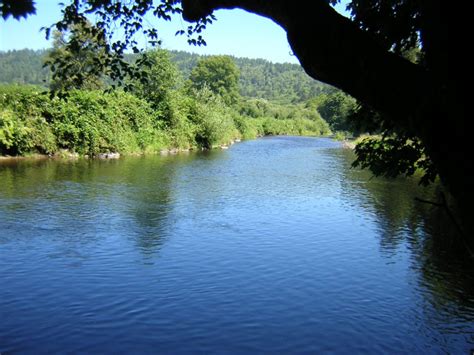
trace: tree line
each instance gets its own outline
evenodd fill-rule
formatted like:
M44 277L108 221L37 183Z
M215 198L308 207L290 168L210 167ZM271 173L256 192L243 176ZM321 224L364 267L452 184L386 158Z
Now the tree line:
M319 95L335 90L331 87L307 76L299 65L288 63L275 63L262 59L231 57L239 70L239 92L241 96L251 98L261 98L282 103L300 103ZM0 83L12 83L48 86L51 79L51 73L49 69L44 67L44 61L50 50L41 50L21 49L23 50L0 51ZM209 57L183 51L169 51L172 62L176 64L183 78L188 78L192 70L200 60ZM127 60L132 61L136 60L138 54L127 54Z
M331 88L307 79L306 90L304 82L294 86L290 78L296 83L305 74L293 64L278 65L262 60L240 60L240 68L235 58L227 56L199 56L159 49L127 56L128 66L141 66L140 76L130 70L128 77L119 88L106 66L96 65L107 59L103 51L107 41L100 32L91 31L91 24L86 22L71 27L67 35L58 31L53 33L53 49L46 51L13 51L2 54L0 63L3 70L1 80L12 82L20 81L21 85L9 84L0 86L0 154L23 155L32 153L53 154L60 152L94 156L109 152L130 153L155 152L167 149L207 149L226 145L236 140L253 138L265 135L328 135L333 130L347 130L350 114L356 105L353 99ZM251 72L263 74L267 79L257 76L247 80L250 84L242 86L242 71ZM287 91L282 93L277 85L285 78ZM44 90L39 86L38 80L42 80ZM251 96L242 95L251 92Z

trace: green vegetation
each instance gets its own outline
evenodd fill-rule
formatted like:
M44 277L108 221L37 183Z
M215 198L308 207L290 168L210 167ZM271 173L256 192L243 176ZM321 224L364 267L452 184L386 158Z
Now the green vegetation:
M190 70L186 80L173 59L173 53L162 50L151 51L133 60L146 60L151 65L144 71L146 80L141 77L129 79L127 83L128 92L114 88L104 80L103 73L93 71L91 61L101 56L94 44L101 39L91 38L86 24L73 28L72 35L78 43L74 54L65 46L63 34L55 33L55 44L52 52L39 52L23 51L2 53L0 63L6 70L1 80L15 82L9 73L16 72L13 54L23 55L22 67L28 67L23 63L37 64L37 54L44 56L45 64L53 69L53 75L36 68L34 79L45 74L50 90L37 85L0 84L0 154L13 156L33 154L97 156L101 153L118 152L123 154L154 153L169 149L208 149L226 145L238 139L251 139L266 135L327 135L331 133L330 127L318 112L316 107L300 99L293 103L257 98L242 97L239 92L239 70L232 58L224 56L213 56L199 57L194 68ZM89 70L88 76L76 74ZM64 74L69 80L59 80Z
M45 58L48 52L47 50L39 50L23 49L4 52L0 52L0 83L4 84L8 83L27 84L43 86L48 85L51 79L51 73L49 69L44 67L43 66Z
M317 110L328 123L334 131L348 131L352 132L357 131L355 126L351 119L354 114L358 109L358 106L356 100L343 92L334 90L333 92L322 94L310 100L306 103L306 107L309 109Z
M222 101L218 105L216 100L210 100L215 110L222 105L228 106L234 124L241 136L249 138L266 134L319 134L328 132L327 125L321 123L321 118L326 121L337 139L352 138L360 133L369 132L383 135L364 140L355 151L358 157L354 165L370 168L376 175L394 176L398 174L411 175L419 169L425 172L423 182L432 182L437 174L429 152L419 134L411 132L413 125L401 129L390 122L392 118L407 116L407 112L401 111L392 116L383 114L367 104L361 105L348 95L310 79L299 66L288 64L275 64L262 60L231 58L225 56L203 57L183 52L171 52L164 61L151 57L154 67L152 71L145 65L138 65L139 73L132 71L133 63L148 64L146 56L125 54L123 50L127 47L134 48L133 35L142 28L138 12L125 13L100 1L106 14L101 24L92 25L74 11L74 6L70 7L60 26L68 29L68 35L53 32L55 43L54 49L47 54L47 63L53 70L53 76L38 67L36 71L30 69L26 57L31 56L30 66L38 66L41 61L37 58L46 54L39 52L16 52L0 53L0 82L20 82L49 83L52 90L85 89L96 89L104 86L103 77L107 76L115 80L126 80L135 84L134 94L149 103L169 129L175 132L173 145L193 147L195 140L205 148L224 143L225 139L216 139L209 128L192 130L184 123L186 119L194 124L203 125L201 120L189 117L189 108L187 104L182 104L184 96L193 101L197 95L192 90L202 90L206 87ZM427 64L422 43L410 24L408 33L388 32L378 25L392 19L390 13L376 13L377 21L371 23L361 9L366 5L353 1L348 5L355 20L366 30L378 32L380 44L417 65ZM105 33L111 30L107 25L108 15L122 18L137 27L125 29L131 36L123 43L106 44ZM202 20L187 31L191 44L203 43L202 36L192 39L189 35L201 32L208 22ZM165 4L157 9L156 16L166 18L166 14L173 11L173 4ZM171 59L179 69L161 68L162 73L152 72L159 67L158 62L169 63ZM21 64L24 71L16 70L16 56ZM171 80L162 76L180 78L179 71L184 79ZM153 40L154 32L149 30L146 34ZM411 21L408 17L400 19L404 24ZM146 84L143 74L153 79ZM35 74L25 78L22 71ZM239 120L239 115L253 119ZM174 90L162 89L169 84ZM187 80L186 91L181 82ZM404 87L400 92L409 91Z
M190 74L189 82L190 87L197 90L201 90L205 87L208 87L215 95L219 95L224 101L227 104L231 105L237 103L239 99L238 86L239 71L233 60L227 56L212 56L199 61Z
M51 99L46 93L34 87L10 85L0 87L0 153L11 155L20 155L28 153L52 154L64 149L81 154L95 155L101 152L137 152L161 146L165 143L153 120L153 112L146 102L132 95L118 91L107 95L100 91L72 90L67 100L56 98Z
M107 44L103 32L96 33L92 31L92 25L87 21L71 26L70 32L67 39L65 32L54 31L53 35L54 39L53 45L53 49L49 51L45 59L45 65L51 67L52 77L49 87L54 91L62 91L81 88L88 89L101 89L105 86L102 78L105 73L102 68L98 69L95 63L105 60L105 53L103 47ZM73 43L69 47L67 43Z

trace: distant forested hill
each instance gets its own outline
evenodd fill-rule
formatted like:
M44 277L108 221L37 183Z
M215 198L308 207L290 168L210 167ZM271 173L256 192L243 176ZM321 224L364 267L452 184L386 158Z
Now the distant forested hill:
M240 70L240 92L242 96L254 98L262 98L274 101L295 103L304 101L328 90L329 86L314 80L304 73L300 65L287 63L274 63L261 59L237 58L233 57ZM33 50L26 49L0 52L0 83L19 83L24 84L47 85L50 78L50 74L47 68L42 67L45 50ZM173 60L178 66L184 77L187 78L192 69L202 56L182 51L171 51Z
M43 67L43 58L46 54L46 50L36 50L25 49L21 50L15 50L6 52L0 51L0 83L15 83L24 84L45 85L49 82L50 76L49 69Z

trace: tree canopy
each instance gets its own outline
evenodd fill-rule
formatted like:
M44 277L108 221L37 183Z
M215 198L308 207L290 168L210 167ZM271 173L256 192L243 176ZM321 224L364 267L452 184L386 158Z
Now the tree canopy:
M94 31L90 21L85 21L80 23L72 25L68 32L54 31L53 36L54 40L52 49L45 59L45 65L50 66L53 74L50 86L53 91L61 91L84 88L91 89L99 89L104 86L102 80L105 73L104 68L96 65L96 63L105 60L104 46L106 45L103 33Z
M133 86L135 92L141 97L152 103L153 107L166 100L166 96L169 95L171 90L176 88L181 80L181 75L175 63L172 62L170 53L164 50L156 49L146 54L151 64L151 66L145 69L150 80L137 81Z
M239 77L240 73L234 61L229 56L210 56L199 61L190 74L190 86L195 89L199 90L207 86L213 93L221 96L227 104L232 104L237 102L239 94L238 89Z

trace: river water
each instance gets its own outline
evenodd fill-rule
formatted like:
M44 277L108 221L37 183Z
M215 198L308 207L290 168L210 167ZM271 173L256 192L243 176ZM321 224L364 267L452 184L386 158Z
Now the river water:
M431 206L414 201L414 196L431 200L434 189L421 189L414 180L387 180L372 178L369 172L351 169L352 153L329 139L287 137L272 137L236 144L228 150L165 156L133 157L110 161L37 161L1 162L0 167L0 353L7 353L271 353L443 353L466 354L474 347L474 275L472 261L466 261L448 235L448 225Z

